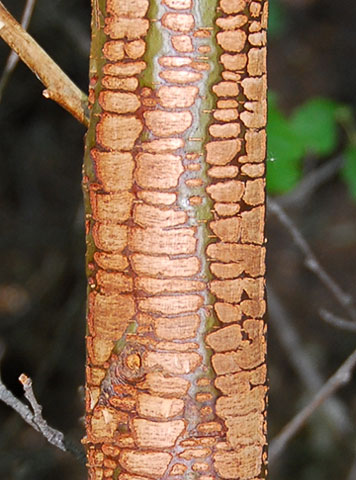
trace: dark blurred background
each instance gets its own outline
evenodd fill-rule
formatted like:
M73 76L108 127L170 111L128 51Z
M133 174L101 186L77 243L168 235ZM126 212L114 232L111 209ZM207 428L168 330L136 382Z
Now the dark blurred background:
M83 434L82 420L83 408L85 310L84 243L81 174L84 128L57 105L41 97L43 87L27 67L19 63L3 92L0 104L0 223L1 227L0 246L0 340L6 349L0 366L3 381L17 396L23 397L18 377L23 371L33 378L35 391L49 423L63 431L73 442L79 442ZM268 216L268 260L269 282L272 294L269 337L270 393L270 435L271 439L310 400L313 387L328 378L355 347L356 334L339 330L321 320L318 311L322 306L341 316L345 314L319 280L304 267L302 255L283 226L272 216ZM269 86L278 96L280 107L286 115L303 102L317 95L343 102L354 109L356 102L356 4L347 0L270 0L272 13L269 49ZM271 468L272 480L356 480L354 468L356 456L356 383L353 378L338 394L334 402L314 415ZM288 214L304 235L326 269L344 290L354 293L356 266L356 205L336 171L308 193L304 200L283 197ZM87 91L90 12L90 0L37 0L29 31L82 90ZM0 478L4 480L86 479L85 470L75 458L50 446L7 407L0 403ZM24 7L24 0L5 0L5 4L18 20ZM281 336L280 331L289 333L300 348L298 355ZM0 75L10 49L0 40ZM341 131L338 150L334 155L342 153L344 137ZM301 357L307 360L306 370L298 369ZM317 373L309 371L308 362Z

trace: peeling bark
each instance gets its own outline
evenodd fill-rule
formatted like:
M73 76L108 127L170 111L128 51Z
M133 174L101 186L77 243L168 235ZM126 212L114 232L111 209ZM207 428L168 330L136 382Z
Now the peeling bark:
M86 203L88 299L86 439L90 479L144 480L152 478L261 479L266 477L266 387L265 300L264 177L266 106L266 48L267 0L209 0L93 0L93 26L90 77L90 126L87 136L83 183Z

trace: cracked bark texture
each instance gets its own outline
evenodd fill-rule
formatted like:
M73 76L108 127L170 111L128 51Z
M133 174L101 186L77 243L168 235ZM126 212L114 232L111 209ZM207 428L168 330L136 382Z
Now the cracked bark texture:
M88 298L86 421L89 474L90 480L114 479L127 480L199 478L203 480L226 479L258 480L266 476L266 373L264 262L266 78L266 46L267 0L93 0L92 42L90 76L90 127L87 135L83 182L86 207Z

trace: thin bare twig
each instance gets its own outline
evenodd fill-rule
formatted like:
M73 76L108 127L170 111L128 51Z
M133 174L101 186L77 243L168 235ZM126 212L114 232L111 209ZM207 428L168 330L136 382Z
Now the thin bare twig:
M42 407L37 401L32 388L32 380L24 374L22 374L19 379L23 386L26 399L28 400L32 408L32 410L12 394L12 392L7 389L0 378L0 400L12 408L15 412L19 414L24 421L34 429L42 434L47 440L51 444L62 450L73 454L81 463L85 463L85 455L82 449L69 440L65 439L64 434L58 430L50 427L42 415ZM0 341L0 361L4 352L4 346Z
M60 450L66 451L64 443L64 434L61 432L49 426L45 419L43 418L42 413L42 406L38 403L33 391L32 384L32 380L24 374L20 374L19 380L23 386L24 392L25 397L31 405L33 412L32 422L36 425L38 431L47 439L50 444L57 446Z
M8 58L4 69L3 74L0 80L0 100L1 100L5 88L9 80L11 75L16 67L19 59L19 56L12 50ZM25 6L21 20L21 24L24 30L27 30L33 13L36 2L36 0L27 0Z
M356 322L347 320L340 317L325 309L319 309L319 314L323 320L330 324L331 325L340 329L356 333Z
M318 188L329 180L338 173L344 162L344 156L338 156L326 162L306 175L299 183L297 187L290 192L279 197L278 201L279 205L285 208L296 204L301 205L307 203L310 197Z
M352 297L348 293L344 292L336 282L325 270L321 265L312 251L309 245L300 232L281 206L275 201L269 198L267 204L267 208L269 212L275 215L278 219L286 228L291 235L296 244L305 256L305 265L315 274L328 290L332 293L339 304L345 309L352 320L356 321L356 312Z
M308 404L292 419L270 443L269 448L269 460L271 464L278 458L289 442L293 437L303 426L308 419L321 404L340 388L348 383L351 378L353 370L356 365L356 350L354 350L350 356L346 359L338 369L327 381L323 386L316 394L309 404Z
M19 56L36 75L45 86L46 88L43 93L44 96L55 101L68 111L78 120L82 123L87 126L89 122L87 104L87 97L70 79L51 58L8 12L2 2L0 2L0 36Z
M281 345L284 350L291 365L299 377L302 383L310 394L313 395L323 386L325 380L322 377L307 351L295 327L284 308L278 296L270 285L267 288L268 297L269 315L269 321L275 328L275 332ZM332 425L333 429L338 432L343 434L352 432L352 421L349 416L344 404L335 397L330 397L323 406L323 413Z

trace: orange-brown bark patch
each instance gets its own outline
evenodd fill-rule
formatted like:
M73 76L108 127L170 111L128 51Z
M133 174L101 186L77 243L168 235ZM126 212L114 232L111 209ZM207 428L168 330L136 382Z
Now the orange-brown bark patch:
M236 154L240 151L241 145L240 140L221 140L213 142L208 142L206 145L207 156L206 157L206 161L212 165L225 165L230 162L234 159Z
M222 100L221 99L217 101L217 107L221 109L225 109L236 108L238 107L238 103L237 101L232 99L228 99Z
M144 448L145 447L157 449L170 448L174 446L178 438L182 433L184 431L185 425L183 420L173 420L164 422L147 420L139 418L135 418L132 423L137 445Z
M192 5L192 0L164 0L164 4L173 9L181 10L186 9L190 9Z
M87 339L87 349L90 360L92 365L103 365L107 361L111 354L115 343L113 340L108 340L104 338L97 337L93 337L89 336ZM92 406L94 405L90 406L90 410L94 407ZM98 391L99 396L100 391Z
M110 407L104 407L96 407L90 420L89 430L90 438L93 442L102 442L109 438L112 438L120 423L126 424L128 419L127 415L114 409Z
M173 83L184 84L196 82L202 78L202 74L197 72L193 72L188 70L165 70L159 73L160 77L168 82Z
M162 369L171 374L176 374L180 375L187 374L193 371L201 364L202 360L201 356L197 352L183 353L177 352L173 353L169 352L147 352L144 361L145 367L148 369L153 369L158 367Z
M180 398L185 396L190 386L190 382L180 377L167 376L160 372L149 372L146 376L144 382L140 386L145 389L149 391L153 395L157 395L161 397L172 398Z
M96 276L97 283L100 288L101 292L108 294L117 293L125 293L132 292L133 288L133 281L132 277L118 272L107 272L104 270L99 269Z
M159 110L146 112L145 111L144 115L146 122L147 128L152 131L152 133L158 136L167 137L178 134L182 133L190 127L192 123L192 115L190 111L174 112L170 112Z
M233 178L237 176L238 172L239 171L237 166L236 166L230 165L232 166L218 166L210 168L207 172L210 177L215 178Z
M250 130L252 131L247 131L245 136L246 142L246 150L247 156L239 159L239 161L244 162L263 162L265 158L266 152L266 134L264 130L258 132Z
M207 435L220 433L222 430L222 426L220 423L213 421L209 422L203 422L199 424L198 423L197 429L200 434Z
M105 88L115 90L121 90L134 91L137 89L138 85L138 79L135 77L120 78L107 75L103 77L102 82L102 86Z
M222 202L238 202L241 198L243 194L244 190L244 183L236 180L232 180L225 182L221 182L211 185L207 187L207 191L215 201Z
M265 251L258 246L250 245L245 245L226 243L216 243L208 246L207 253L212 259L227 263L233 262L241 266L241 273L245 272L248 275L253 277L264 274L265 267L264 266L264 257Z
M138 394L137 403L137 410L139 415L143 417L155 418L165 420L174 417L183 413L184 405L184 400L177 398L164 398L144 393Z
M159 317L154 319L155 330L157 337L168 340L182 339L183 340L195 337L200 324L200 317L197 315L187 315L183 316L170 318Z
M132 187L133 179L134 162L132 156L129 152L101 152L96 149L91 149L91 155L93 159L98 179L102 184L105 191L108 192L116 192L128 190Z
M239 212L240 208L239 204L233 203L221 203L217 202L219 203L215 203L214 208L216 212L219 216L231 216L235 215Z
M196 248L197 239L195 237L195 232L194 228L183 228L170 230L154 229L150 228L146 229L136 228L130 231L129 245L132 250L138 252L154 254L170 254L174 255L183 254L190 254L194 252Z
M247 70L248 74L252 76L260 76L266 73L266 69L267 51L265 47L263 48L251 48L248 53L248 57Z
M133 217L136 224L145 227L154 227L159 228L172 227L184 224L187 219L187 213L183 211L170 209L163 209L155 207L150 205L142 204L137 204L134 209Z
M266 76L264 75L261 77L248 77L242 80L241 84L243 88L244 94L249 100L254 100L259 101L265 98L266 90Z
M226 264L220 263L212 263L210 267L212 273L217 277L223 279L230 279L238 277L241 273L241 268L239 264L233 263Z
M213 112L213 116L216 120L224 122L229 122L238 118L238 113L237 109L218 109Z
M102 194L90 192L90 201L93 213L93 218L100 222L114 222L118 223L126 221L130 217L132 201L133 201L133 196L130 192L125 192L106 194Z
M165 153L167 154L159 154L143 153L136 156L137 168L135 174L136 180L138 185L143 188L156 188L162 190L170 189L178 185L179 178L184 170L181 158L181 156Z
M221 29L226 30L233 30L237 29L241 27L247 23L248 19L246 15L238 15L234 16L222 17L217 18L216 23Z
M263 206L253 208L251 211L243 212L241 215L241 241L244 243L249 243L264 244L264 226L263 228L265 213L265 207Z
M220 60L226 70L238 71L242 70L246 67L247 61L247 55L245 54L230 54L224 53L220 58Z
M228 303L216 302L214 306L216 312L219 320L223 323L229 323L238 322L241 318L241 310L240 306L236 305L233 305Z
M192 59L188 57L176 56L163 56L158 59L158 63L162 66L168 68L180 67L187 66L192 64Z
M217 452L214 456L214 466L218 474L224 479L236 479L247 480L257 476L261 470L262 446L250 445L251 446L240 447L238 451L227 451Z
M260 32L250 33L252 34L248 35L248 42L253 46L264 46L266 45L267 37L265 30Z
M146 67L146 63L143 61L138 61L136 62L120 62L108 64L104 65L103 70L104 74L108 75L119 76L124 76L122 77L137 75L141 73Z
M267 111L267 106L266 101L262 101L258 102L245 102L244 106L247 109L240 114L240 118L247 128L251 128L256 129L264 127L266 125Z
M95 245L100 249L109 252L118 252L123 250L127 246L128 240L128 229L125 225L109 224L95 223L92 232L93 237Z
M92 331L101 338L111 340L120 338L124 332L127 326L129 321L135 313L135 306L133 297L130 295L120 295L118 294L106 295L90 293L89 296L89 300L92 304L91 312L88 319L90 332Z
M245 300L241 302L241 308L243 312L246 316L248 316L256 318L262 318L265 313L266 309L266 302L262 300Z
M194 86L186 86L182 87L172 86L163 86L158 89L157 94L160 102L163 107L175 109L176 108L187 108L193 105L197 96L199 91L198 87Z
M149 5L149 0L130 0L123 2L120 0L107 0L107 12L113 15L121 17L137 18L144 17L147 12Z
M178 293L197 292L205 289L206 284L203 282L193 280L171 279L167 280L163 279L159 279L151 277L138 277L135 283L136 289L145 291L147 293L155 295L161 293Z
M221 0L220 2L220 6L224 13L229 14L238 13L245 9L246 5L246 0Z
M124 116L108 113L104 113L101 117L96 129L97 142L103 147L112 150L131 150L135 142L138 138L143 128L142 122L134 116Z
M166 206L172 205L176 201L177 197L177 195L173 193L160 192L156 191L139 191L137 194L138 198L149 204L157 205Z
M146 35L148 31L149 27L149 22L147 19L137 18L129 18L119 17L114 16L112 17L107 17L105 20L106 25L104 28L104 33L112 39L121 39L126 38L129 40L134 40Z
M138 275L159 276L164 278L175 277L189 277L195 275L200 270L200 262L197 257L177 258L172 259L166 255L162 256L156 256L141 254L135 254L131 256L132 267Z
M263 164L243 164L241 167L241 172L246 175L252 178L261 177L264 175L265 171L265 165Z
M236 138L240 132L240 124L238 123L227 123L223 124L213 124L209 126L209 132L213 137L224 138Z
M139 301L139 306L142 311L147 312L155 313L163 315L175 315L183 313L194 312L198 310L204 303L203 297L196 295L184 295L180 296L160 296L148 298Z
M238 85L234 82L232 82L222 81L213 86L212 91L219 97L234 97L238 95L239 91Z
M136 111L140 107L140 103L139 99L136 94L130 93L124 93L105 90L100 92L99 97L99 103L102 108L106 111L117 113L131 113Z
M170 470L170 475L176 476L177 475L184 475L185 471L187 470L187 466L183 464L179 463L177 463L173 465L171 471Z
M247 35L243 30L226 30L228 31L219 32L216 36L218 44L226 51L231 52L241 52L245 46Z
M243 200L246 204L251 205L256 205L260 204L264 202L265 194L264 190L265 186L265 179L258 179L256 180L246 182L245 190Z
M105 43L103 47L103 53L105 57L106 58L111 61L118 61L123 59L125 55L124 48L124 42L120 40L115 41L114 39L114 41L110 41L106 42Z
M170 152L177 150L179 148L183 147L184 143L183 139L179 138L166 138L154 140L150 142L145 142L141 144L142 149L151 153L155 153Z
M190 32L194 27L195 24L193 15L189 14L181 13L165 13L161 20L163 26L175 32L186 33Z
M211 449L202 447L198 448L188 448L181 453L180 452L179 457L184 459L187 460L191 460L197 458L206 458L211 453Z
M236 325L230 325L220 329L207 335L206 342L214 351L219 352L224 352L232 350L236 350L239 346L242 340L241 326Z
M216 221L210 222L210 227L215 234L216 234L219 239L225 242L238 242L240 235L240 219L235 217L234 218L220 219Z
M120 455L119 460L122 467L131 473L141 475L146 475L149 477L155 478L163 476L167 469L172 457L169 453L161 452L131 450L123 450Z
M216 402L216 412L218 416L224 419L231 419L228 425L231 426L235 421L235 417L245 416L253 412L263 412L265 407L266 387L258 386L246 391L239 391L231 395L219 397ZM251 420L261 417L255 413L251 416ZM243 429L240 434L236 432L238 437L243 436ZM238 419L243 421L243 418ZM262 422L259 426L262 427Z
M125 44L125 51L128 56L129 57L133 59L137 59L143 56L145 52L146 48L146 44L142 39L138 39Z
M190 36L186 35L176 35L171 37L171 40L173 48L179 52L184 53L188 53L193 52L194 48Z
M212 364L215 371L217 375L223 375L231 373L235 373L241 370L241 367L239 366L237 352L229 352L227 353L217 353L212 356Z

